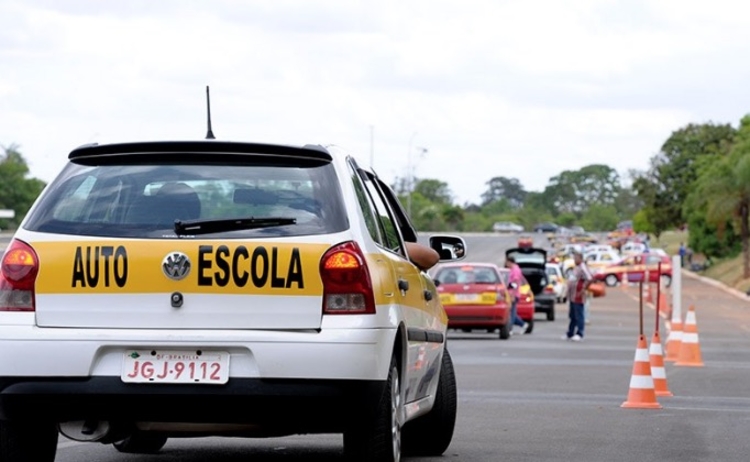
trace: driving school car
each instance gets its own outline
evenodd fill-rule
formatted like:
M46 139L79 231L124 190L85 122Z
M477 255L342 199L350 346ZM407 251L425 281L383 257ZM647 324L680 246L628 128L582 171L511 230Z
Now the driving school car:
M642 254L626 256L621 262L597 268L594 272L594 279L604 281L608 287L612 287L626 280L631 283L636 282L645 282L656 283L661 282L666 287L671 286L672 274L672 265L671 258L667 255L663 255L651 252Z
M447 317L431 278L409 261L405 241L418 242L416 233L390 186L338 148L307 145L302 147L217 141L190 141L88 145L73 150L65 167L34 204L4 253L0 270L0 461L51 462L55 457L58 432L73 440L113 444L122 453L156 453L170 437L217 436L263 437L310 433L342 433L346 457L359 461L398 461L402 454L439 455L450 445L456 416L456 386L451 359L446 346ZM439 253L466 245L460 237L436 235L429 242Z
M507 340L510 336L511 326L509 320L511 302L510 295L500 273L498 265L488 263L447 263L439 266L435 272L434 279L438 285L439 296L448 316L448 326L469 332L473 329L485 329L489 332L494 332L497 328L500 340Z

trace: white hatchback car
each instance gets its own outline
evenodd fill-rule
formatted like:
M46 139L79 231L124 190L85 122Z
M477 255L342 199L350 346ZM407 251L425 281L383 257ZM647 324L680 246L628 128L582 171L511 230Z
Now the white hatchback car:
M453 435L457 401L455 377L446 344L447 317L431 278L409 261L405 241L417 242L417 234L392 190L372 172L359 167L353 158L336 148L239 143L209 140L88 145L71 151L67 165L34 204L3 254L0 277L0 460L7 462L53 462L59 433L78 441L112 443L120 452L157 453L170 437L217 436L263 437L311 433L344 433L344 452L353 460L395 462L404 454L439 456L448 448ZM433 235L429 241L446 262L455 259L454 246L467 246L458 236Z

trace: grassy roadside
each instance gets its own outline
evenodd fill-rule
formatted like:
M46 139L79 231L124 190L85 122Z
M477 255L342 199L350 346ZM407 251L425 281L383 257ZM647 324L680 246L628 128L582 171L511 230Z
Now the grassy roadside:
M743 292L750 290L750 279L742 279L742 254L736 257L725 259L718 259L714 260L712 266L700 275L722 282L728 286ZM680 242L688 243L688 236L687 232L675 231L670 231L662 234L658 240L652 237L652 247L662 247L671 255L677 255ZM693 261L697 263L704 261L703 255L695 255Z

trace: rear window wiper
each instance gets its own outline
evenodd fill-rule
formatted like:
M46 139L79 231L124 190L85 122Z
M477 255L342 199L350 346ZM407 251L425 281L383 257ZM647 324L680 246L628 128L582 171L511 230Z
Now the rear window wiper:
M256 218L251 217L247 218L224 219L210 220L175 220L174 228L176 235L187 235L206 234L231 231L255 229L296 224L296 218L278 217Z

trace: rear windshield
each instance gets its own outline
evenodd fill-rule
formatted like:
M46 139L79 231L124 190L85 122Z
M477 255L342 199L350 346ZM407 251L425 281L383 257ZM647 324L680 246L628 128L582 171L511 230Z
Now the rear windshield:
M533 251L528 252L509 252L508 255L514 257L516 262L520 265L527 264L531 264L545 266L546 262L546 257L545 253L541 252Z
M294 218L297 223L258 229L211 233L204 236L232 238L294 236L334 233L348 229L348 224L334 167L330 164L311 166L199 165L109 165L87 166L70 163L47 189L25 224L26 229L41 232L93 236L175 238L174 220L214 220L244 218Z
M435 278L443 283L449 284L453 283L468 284L476 283L477 284L497 284L501 282L497 273L492 268L486 267L475 267L467 266L465 267L459 267L443 268L438 271Z

